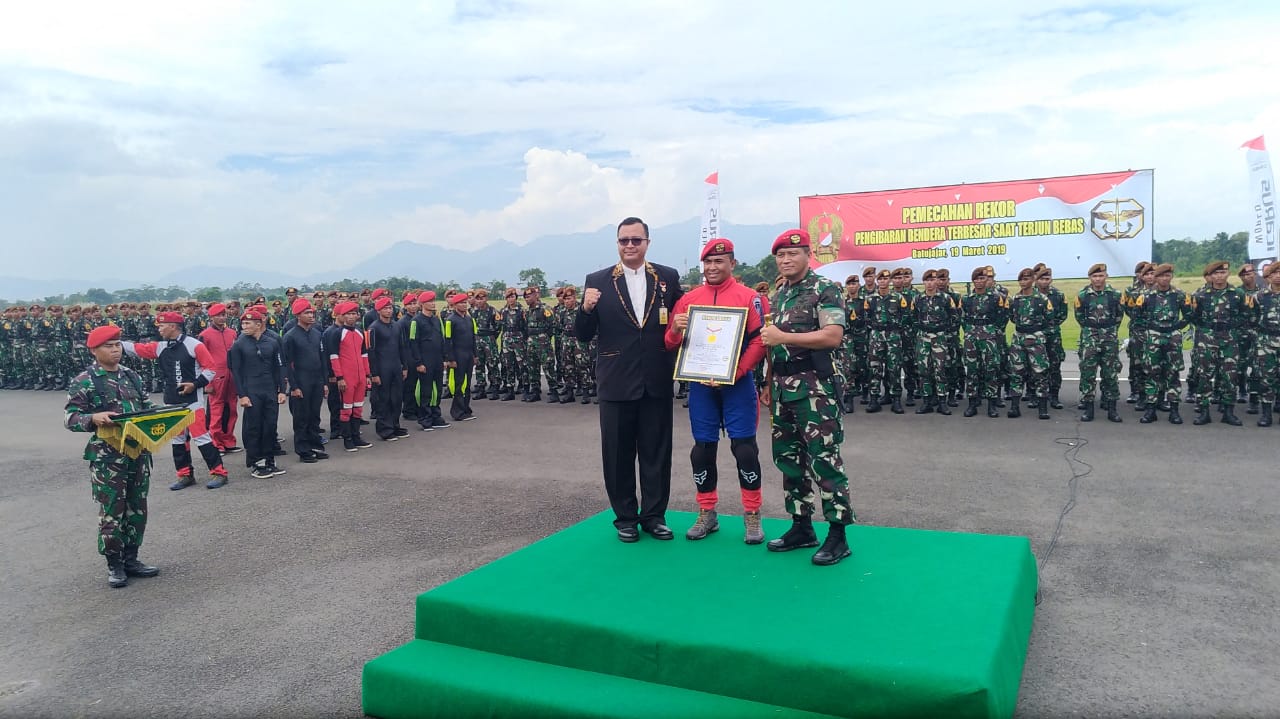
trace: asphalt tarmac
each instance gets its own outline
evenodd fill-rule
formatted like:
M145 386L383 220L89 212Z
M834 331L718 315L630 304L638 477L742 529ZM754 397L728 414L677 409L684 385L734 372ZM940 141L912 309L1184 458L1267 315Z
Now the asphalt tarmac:
M414 596L608 507L600 481L597 407L476 401L477 420L349 454L336 449L328 461L309 466L281 457L288 474L269 480L250 479L241 455L230 455L231 485L213 492L198 486L171 493L172 459L157 457L143 559L162 568L161 576L110 590L95 544L96 513L81 452L86 436L61 429L62 393L0 392L0 519L4 580L0 585L0 715L19 717L279 717L360 715L359 679L362 663L411 639ZM881 525L1028 536L1042 565L1041 592L1019 699L1018 716L1278 716L1280 708L1280 499L1275 462L1280 427L1257 428L1241 406L1242 428L1191 425L1141 424L1131 406L1123 407L1123 424L1077 422L1075 383L1069 382L1052 420L1018 419L858 412L847 419L844 454L859 522ZM695 509L687 461L691 439L677 402L672 509ZM783 517L779 476L769 463L767 418L760 434L766 469L766 514ZM1048 551L1060 514L1074 494L1055 549ZM720 454L721 477L734 476L727 446ZM737 513L735 491L722 492L722 510ZM814 632L814 651L833 650ZM289 446L288 412L279 424Z

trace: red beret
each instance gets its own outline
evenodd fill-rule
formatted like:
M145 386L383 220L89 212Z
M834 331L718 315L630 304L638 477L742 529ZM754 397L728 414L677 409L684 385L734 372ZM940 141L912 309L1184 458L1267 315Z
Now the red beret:
M337 303L334 310L336 314L341 315L358 311L359 307L356 302L348 301Z
M449 297L449 304L456 304L462 302L466 302L471 298L465 293L460 292L453 295Z
M404 294L402 300L402 304L414 303L418 302L418 294L411 292Z
M775 254L780 249L786 247L802 247L806 249L810 247L810 236L805 230L796 228L785 231L776 238L771 249L771 254Z
M377 288L372 293L371 298L376 300L378 298L384 296L389 296L390 294L389 290L385 288Z
M374 303L374 309L378 311L391 305L392 301L389 297L385 296L380 296Z
M240 319L243 321L245 320L264 321L264 314L252 308L251 308L242 314Z
M428 290L419 294L418 299L420 303L425 303L434 301L436 299L436 295L434 291Z
M183 315L177 312L169 311L158 314L155 320L159 323L167 323L182 324L186 321Z
M700 259L705 261L709 256L730 254L734 254L734 245L729 239L723 238L717 238L708 242L703 248Z
M299 315L313 308L310 302L305 299L298 299L293 302L290 309L294 315Z
M209 307L208 312L209 317L215 316L226 313L226 306L221 303L214 303Z
M246 308L246 311L255 311L260 313L264 315L267 313L267 309L265 305L261 304L256 304Z
M113 325L105 325L93 329L88 335L86 344L89 349L93 349L106 343L107 342L119 339L121 335L121 328Z

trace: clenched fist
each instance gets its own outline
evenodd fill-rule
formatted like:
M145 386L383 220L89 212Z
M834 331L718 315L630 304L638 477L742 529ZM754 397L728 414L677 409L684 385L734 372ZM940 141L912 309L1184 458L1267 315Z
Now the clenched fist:
M597 288L588 287L584 289L583 305L583 309L588 312L592 311L601 297L601 291Z

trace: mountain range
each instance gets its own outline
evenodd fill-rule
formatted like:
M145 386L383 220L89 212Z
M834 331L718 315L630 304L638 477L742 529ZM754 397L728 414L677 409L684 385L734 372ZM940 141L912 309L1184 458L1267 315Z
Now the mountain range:
M488 284L499 278L514 286L521 269L540 268L549 282L567 281L577 284L590 272L616 262L616 227L609 225L593 232L543 236L521 246L503 239L474 250L456 250L418 242L400 241L355 266L306 275L230 266L199 266L187 267L144 280L119 279L111 281L65 278L42 280L0 275L0 297L27 301L57 295L82 292L93 286L112 291L150 284L157 287L181 286L190 291L203 287L230 287L243 282L268 288L305 285L318 286L346 279L370 282L389 276L404 276L434 283L455 282L465 287L477 282ZM698 263L699 218L661 227L651 227L648 259L684 271ZM751 264L768 254L774 238L793 224L740 225L725 223L721 233L735 242L737 258Z

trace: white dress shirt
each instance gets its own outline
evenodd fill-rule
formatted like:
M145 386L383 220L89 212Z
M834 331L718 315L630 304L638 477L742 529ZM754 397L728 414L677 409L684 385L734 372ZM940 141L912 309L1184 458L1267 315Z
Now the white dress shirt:
M647 299L648 293L645 272L645 264L634 270L623 265L623 271L632 307L638 323L643 326L645 322L644 312L647 306Z

